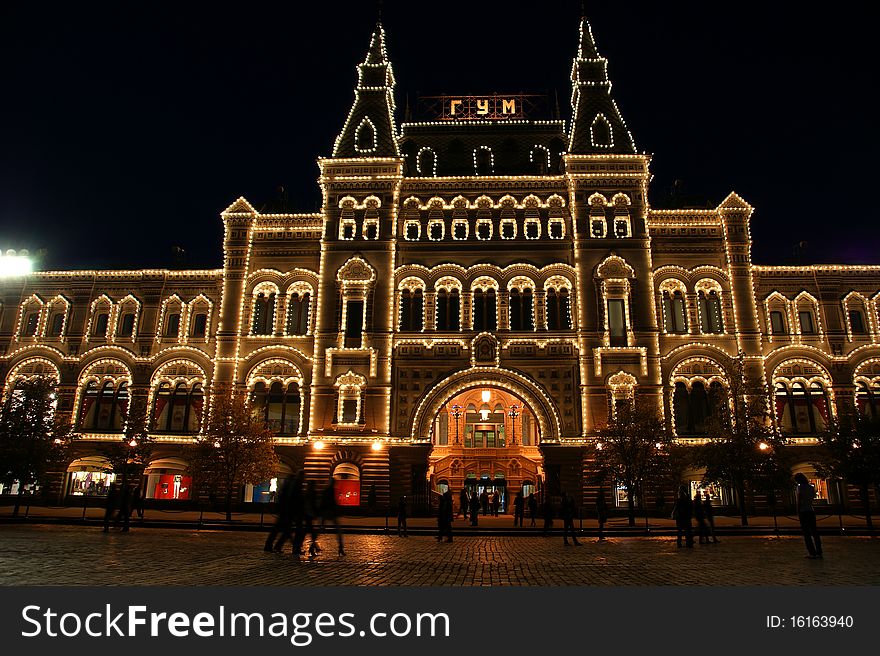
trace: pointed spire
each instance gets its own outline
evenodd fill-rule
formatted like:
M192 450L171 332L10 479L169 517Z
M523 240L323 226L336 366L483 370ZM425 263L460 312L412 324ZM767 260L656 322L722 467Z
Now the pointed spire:
M579 38L577 56L574 60L571 77L573 85L571 102L573 114L569 148L569 152L574 154L623 153L632 154L636 152L634 141L611 94L612 85L607 74L607 60L599 54L589 21L584 16L580 22Z
M344 126L336 140L333 152L333 157L398 157L397 131L393 116L395 108L393 93L395 81L391 64L386 54L384 26L379 21L372 35L365 60L358 67L358 82L355 92L355 99Z

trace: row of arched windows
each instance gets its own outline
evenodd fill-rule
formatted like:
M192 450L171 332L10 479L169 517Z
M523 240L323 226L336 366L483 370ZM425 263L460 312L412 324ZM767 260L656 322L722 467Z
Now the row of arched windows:
M309 331L311 293L306 291L304 292L293 292L287 296L287 314L285 322L285 335L306 335ZM277 297L276 293L271 291L261 291L254 296L251 327L251 335L275 335L274 327Z
M719 334L724 332L724 315L721 300L721 292L715 288L707 290L699 290L697 296L700 332L707 334ZM671 289L662 291L662 311L665 333L685 334L689 332L687 305L687 301L681 289Z

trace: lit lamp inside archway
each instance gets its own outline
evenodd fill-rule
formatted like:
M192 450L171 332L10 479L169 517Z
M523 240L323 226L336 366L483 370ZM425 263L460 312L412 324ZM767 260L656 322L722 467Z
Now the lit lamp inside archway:
M484 389L481 393L482 406L479 411L480 416L482 421L487 421L491 411L488 405L491 398L491 393L489 389Z

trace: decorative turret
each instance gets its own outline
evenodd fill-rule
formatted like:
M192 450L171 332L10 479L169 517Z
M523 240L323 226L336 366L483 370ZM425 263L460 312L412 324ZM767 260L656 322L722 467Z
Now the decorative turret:
M635 154L636 150L633 139L610 93L612 85L607 76L607 60L598 53L589 22L583 17L580 26L580 36L578 52L573 64L571 77L573 85L572 102L573 115L569 149L571 154Z
M385 36L383 26L379 22L372 36L366 60L358 66L358 84L355 91L355 99L344 126L335 143L333 157L347 158L362 157L398 157L397 132L393 117L395 106L393 92L395 82L392 67L387 57L385 46Z

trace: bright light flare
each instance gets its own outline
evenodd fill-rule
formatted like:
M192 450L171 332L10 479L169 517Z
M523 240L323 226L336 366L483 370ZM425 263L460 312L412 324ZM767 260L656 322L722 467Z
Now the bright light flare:
M8 251L4 254L0 254L0 278L13 277L19 277L29 275L33 270L33 261L25 254L17 254L13 251Z

